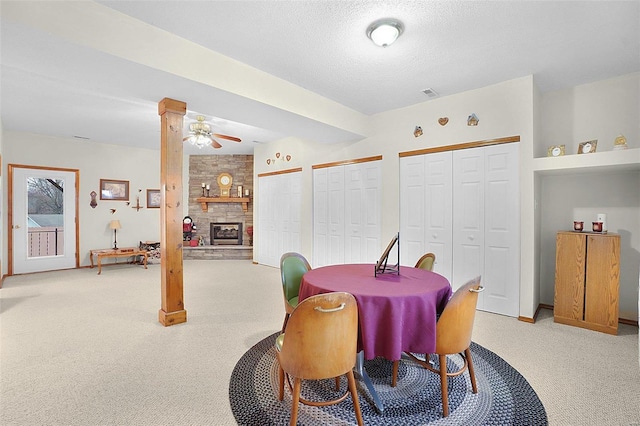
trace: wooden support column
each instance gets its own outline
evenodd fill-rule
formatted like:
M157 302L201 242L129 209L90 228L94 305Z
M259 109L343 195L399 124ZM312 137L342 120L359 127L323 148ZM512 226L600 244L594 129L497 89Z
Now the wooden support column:
M183 190L182 175L183 153L183 117L186 113L186 103L166 98L158 103L158 110L161 120L161 210L160 214L161 234L161 295L162 301L159 313L159 322L165 326L187 322L187 315L183 301L183 272L182 233L183 213L182 198Z

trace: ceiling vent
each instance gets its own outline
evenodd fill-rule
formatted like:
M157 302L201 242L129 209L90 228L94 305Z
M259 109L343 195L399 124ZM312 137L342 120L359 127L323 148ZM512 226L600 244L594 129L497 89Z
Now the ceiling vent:
M429 88L422 90L422 92L429 98L435 98L439 96L433 89Z

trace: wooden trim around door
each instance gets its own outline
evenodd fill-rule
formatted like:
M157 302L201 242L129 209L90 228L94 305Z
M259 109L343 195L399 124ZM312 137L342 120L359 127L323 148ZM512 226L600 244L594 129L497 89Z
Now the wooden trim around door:
M508 143L519 142L521 137L519 136L513 136L495 139L491 139L479 141L450 145L442 146L411 151L401 152L399 153L399 157L406 157L427 154L439 152L459 150L480 147Z
M290 173L301 172L302 168L300 167L298 168L290 169L278 171L262 173L257 175L259 178L264 177Z
M7 233L8 240L7 255L7 272L6 276L13 276L13 185L13 172L14 168L33 169L42 170L59 171L75 173L75 220L75 268L79 268L79 182L80 178L78 169L60 168L54 167L38 166L15 164L8 164L8 212L7 216L8 220Z
M312 168L313 170L318 169L346 165L376 161L382 160L383 156L379 155L377 156L368 157L362 158L328 163L313 165Z

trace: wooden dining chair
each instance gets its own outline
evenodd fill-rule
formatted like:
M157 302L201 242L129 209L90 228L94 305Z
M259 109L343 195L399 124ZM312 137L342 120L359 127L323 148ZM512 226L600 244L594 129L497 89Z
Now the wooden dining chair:
M280 261L281 279L282 283L285 309L285 315L282 330L284 332L290 315L298 303L298 295L302 277L307 271L311 270L311 266L304 256L295 252L289 252L282 255Z
M435 254L433 253L426 253L418 260L415 266L415 268L417 268L425 270L432 271L435 263Z
M440 375L443 411L443 416L447 417L449 413L448 398L448 378L462 374L468 369L472 386L473 393L477 393L477 388L470 347L478 296L478 294L485 289L480 285L481 277L476 277L465 284L456 291L444 309L437 323L436 330L436 353L439 359L439 365L437 369L430 364L428 353L423 360L410 353L406 354L423 367ZM447 355L454 355L459 354L463 359L464 363L462 367L455 372L447 372ZM399 361L394 361L392 373L392 386L395 386Z
M276 353L279 366L279 400L283 401L285 378L291 391L292 401L290 425L296 425L299 403L315 406L325 406L342 402L350 393L358 425L363 425L363 422L353 370L356 361L358 326L358 311L356 301L353 295L343 292L332 292L309 297L300 303L291 313L285 333L280 334L276 340ZM300 396L301 380L318 380L335 378L336 390L339 390L339 380L342 375L347 375L348 388L343 395L335 399L324 401L310 401ZM293 377L293 386L290 384Z

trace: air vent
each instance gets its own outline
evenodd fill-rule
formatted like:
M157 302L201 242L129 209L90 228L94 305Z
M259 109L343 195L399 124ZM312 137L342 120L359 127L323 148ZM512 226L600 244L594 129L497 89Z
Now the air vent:
M433 89L429 88L425 89L421 91L430 98L434 98L439 96Z

